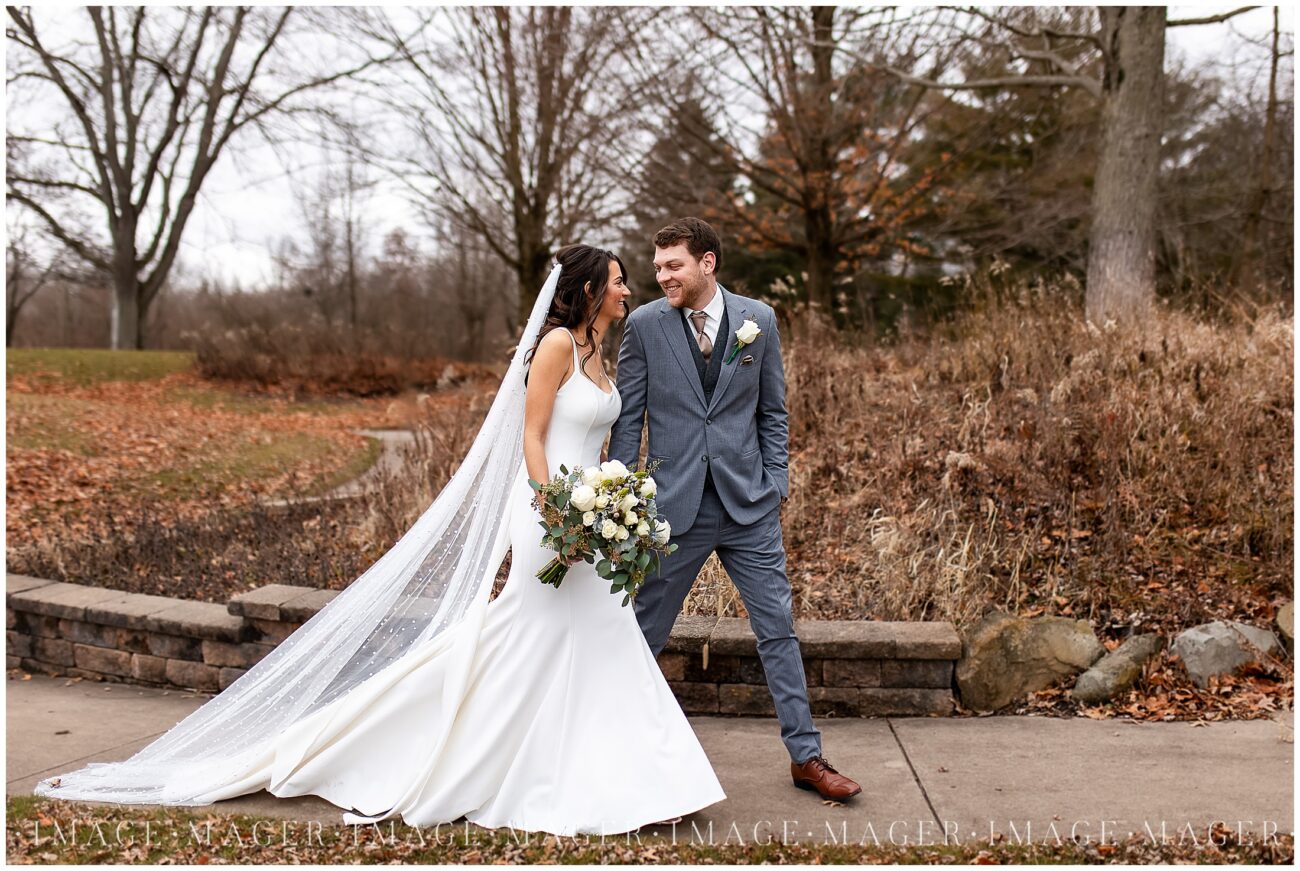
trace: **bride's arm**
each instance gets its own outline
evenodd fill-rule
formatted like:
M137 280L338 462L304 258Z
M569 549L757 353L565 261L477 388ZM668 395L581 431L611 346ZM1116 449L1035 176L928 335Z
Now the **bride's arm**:
M543 484L550 480L551 472L545 452L545 442L556 394L571 366L571 343L560 327L548 333L541 341L531 362L526 391L523 442L524 459L529 477Z

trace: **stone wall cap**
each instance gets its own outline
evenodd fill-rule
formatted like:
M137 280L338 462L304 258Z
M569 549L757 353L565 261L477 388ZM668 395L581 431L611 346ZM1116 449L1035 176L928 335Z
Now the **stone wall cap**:
M302 623L312 618L338 595L339 591L330 589L311 589L281 604L280 609L280 617L282 621Z
M74 620L84 620L86 607L121 595L121 591L70 583L55 582L16 593L7 595L7 605L16 610Z
M710 654L725 655L757 655L756 639L747 619L723 617L718 619L709 637Z
M241 641L247 629L243 619L229 613L225 607L219 604L190 600L176 600L171 606L144 617L145 628L151 631L176 635L227 641Z
M100 601L86 607L84 619L88 622L118 627L128 628L143 627L145 617L176 605L178 600L170 597L130 592L120 592L117 596Z
M924 659L957 660L961 654L961 641L954 624L944 621L796 620L795 628L803 656L820 658ZM755 655L756 641L747 618L678 617L665 649L674 652L695 652L708 640L711 654Z
M716 621L714 617L698 615L678 615L664 648L665 651L677 653L698 653L709 638Z
M956 660L960 658L962 649L961 640L953 623L942 621L931 621L921 622L901 621L890 624L895 628L896 656L900 659L947 659Z
M18 574L6 573L6 591L7 595L23 592L31 589L56 583L55 581Z
M281 584L270 584L235 595L229 601L226 608L231 615L270 620L281 620L280 606L300 596L314 588Z

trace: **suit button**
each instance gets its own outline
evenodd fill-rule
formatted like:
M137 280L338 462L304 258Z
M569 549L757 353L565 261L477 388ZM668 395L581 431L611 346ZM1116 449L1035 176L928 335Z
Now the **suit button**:
M706 419L706 425L712 424L711 423L711 419Z
M702 462L707 462L708 458L707 454L701 457Z

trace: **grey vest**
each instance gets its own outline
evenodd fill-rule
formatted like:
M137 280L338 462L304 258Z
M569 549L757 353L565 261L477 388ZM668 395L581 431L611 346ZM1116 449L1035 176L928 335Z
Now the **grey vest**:
M716 386L721 369L721 365L729 350L727 343L729 332L729 321L727 311L724 305L717 336L707 367L697 341L694 329L688 320L683 309L678 309L680 320L688 338L688 342L707 401L711 401L713 392Z

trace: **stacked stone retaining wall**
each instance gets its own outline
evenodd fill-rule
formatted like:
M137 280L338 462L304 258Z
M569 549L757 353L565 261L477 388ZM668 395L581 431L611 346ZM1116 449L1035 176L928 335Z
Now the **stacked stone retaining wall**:
M235 596L225 605L118 591L7 574L6 667L42 673L216 692L226 688L335 597L336 591L272 584ZM820 717L939 716L953 712L953 666L961 653L961 642L951 622L796 621L813 714ZM753 634L746 619L680 616L658 661L669 684L687 714L774 716L774 710Z

